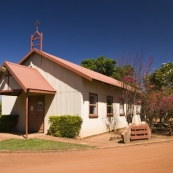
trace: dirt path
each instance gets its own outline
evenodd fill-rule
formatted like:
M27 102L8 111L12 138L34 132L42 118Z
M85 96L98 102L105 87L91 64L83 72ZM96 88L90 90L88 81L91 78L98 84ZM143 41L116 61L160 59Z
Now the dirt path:
M173 142L163 142L161 143L156 143L154 144L119 147L104 149L98 149L83 151L51 152L53 153L0 153L0 172L11 173L56 173L113 173L162 173L173 173Z

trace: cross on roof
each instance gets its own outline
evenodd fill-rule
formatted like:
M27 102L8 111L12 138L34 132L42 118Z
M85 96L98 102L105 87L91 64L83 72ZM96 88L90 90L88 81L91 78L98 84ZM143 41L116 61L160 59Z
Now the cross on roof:
M41 23L37 20L35 24L36 28L36 31L38 31L38 25Z

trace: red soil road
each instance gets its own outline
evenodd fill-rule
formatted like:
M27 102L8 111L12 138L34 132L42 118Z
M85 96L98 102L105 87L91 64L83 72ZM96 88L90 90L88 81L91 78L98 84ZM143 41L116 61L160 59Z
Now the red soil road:
M3 173L54 173L118 173L173 173L173 141L166 142L151 144L135 145L131 146L119 147L103 149L97 149L81 151L73 151L42 153L0 153L0 172Z

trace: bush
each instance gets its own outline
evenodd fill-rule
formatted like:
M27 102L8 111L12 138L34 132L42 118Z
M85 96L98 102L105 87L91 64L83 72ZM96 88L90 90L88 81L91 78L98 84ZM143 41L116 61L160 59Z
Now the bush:
M64 115L62 116L50 116L49 119L50 129L49 127L48 133L52 135L52 136L61 137L73 138L79 134L83 120L82 122L82 118L77 115L72 116L68 115Z
M17 125L18 119L19 116L17 115L0 115L0 132L9 132L13 131L16 125Z

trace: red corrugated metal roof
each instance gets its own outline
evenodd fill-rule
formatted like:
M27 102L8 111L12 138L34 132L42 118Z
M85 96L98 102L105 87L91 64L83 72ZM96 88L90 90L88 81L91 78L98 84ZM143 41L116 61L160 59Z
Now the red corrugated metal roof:
M68 61L55 56L45 52L37 50L38 49L33 49L18 63L21 64L28 58L29 54L30 55L34 52L39 54L64 67L70 70L87 79L91 81L94 79L101 82L109 84L115 86L123 88L123 83L117 80L112 78L99 73L88 69L81 66ZM130 90L130 87L129 88Z
M19 84L24 91L26 92L30 90L39 92L44 93L52 93L50 92L54 93L56 92L51 86L42 76L38 71L37 69L32 68L25 66L8 62L5 61L3 65L4 66L6 67L15 79Z

